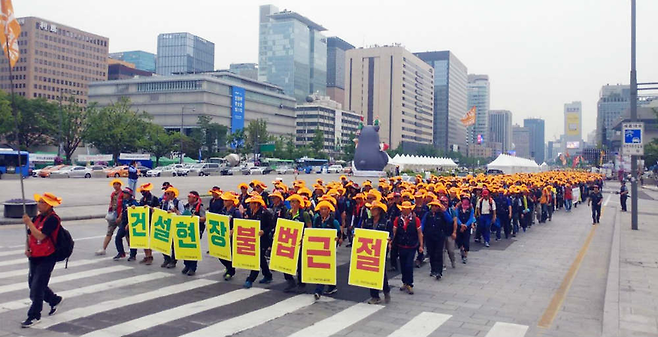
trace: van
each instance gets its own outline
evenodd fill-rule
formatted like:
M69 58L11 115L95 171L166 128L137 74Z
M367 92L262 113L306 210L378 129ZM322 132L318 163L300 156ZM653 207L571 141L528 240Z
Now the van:
M220 173L220 164L216 163L200 163L192 166L189 171L188 175L208 176L212 174L215 175L219 175Z

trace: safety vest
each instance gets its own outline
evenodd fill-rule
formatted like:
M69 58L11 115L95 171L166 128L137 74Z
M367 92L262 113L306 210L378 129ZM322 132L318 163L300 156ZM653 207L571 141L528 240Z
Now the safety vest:
M42 240L38 240L32 235L29 236L29 246L31 253L31 257L42 257L49 256L55 253L55 240L52 238L56 238L60 227L61 221L59 217L53 211L48 215L44 216L40 214L35 218L34 222L34 226L40 231L44 228L45 221L48 217L53 216L56 218L58 224L56 229L47 237Z

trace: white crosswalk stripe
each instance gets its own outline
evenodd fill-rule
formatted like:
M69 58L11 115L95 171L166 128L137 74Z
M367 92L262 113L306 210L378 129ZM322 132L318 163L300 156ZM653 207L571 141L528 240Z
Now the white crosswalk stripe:
M167 277L174 276L172 274L161 272L155 272L128 278L101 283L89 286L65 291L57 292L57 295L67 298L71 298L88 294L92 294L117 288L124 287L144 282L148 282ZM0 303L0 313L29 307L31 304L31 300L27 298L19 300L2 303Z
M409 336L420 337L425 337L429 335L447 321L452 315L427 312L422 312L416 316L400 328L389 335L388 337L405 337Z
M239 289L228 293L204 300L183 305L143 317L104 329L95 331L91 333L83 335L85 337L107 337L122 336L145 330L149 328L175 320L183 318L205 311L237 302L268 291L268 290L260 288L254 288L250 289Z
M383 306L377 305L370 305L363 303L359 303L340 312L314 324L291 335L288 337L304 337L308 336L321 337L328 337L354 324L384 308Z
M69 262L68 265L69 268L84 266L103 262L108 260L111 258L103 258L99 259L95 259L75 260ZM0 279L21 276L27 276L30 269L18 269L20 270L15 270L3 272L0 272ZM65 263L56 263L55 270L65 269ZM27 258L24 258L24 260L27 264Z
M528 326L502 322L496 322L486 335L485 337L523 337L528 330Z
M59 276L53 277L50 279L49 284L53 284L66 282L84 278L96 276L110 273L132 269L132 267L128 266L113 266L104 268L88 270L76 273L67 274ZM28 285L27 282L22 282L1 286L0 287L0 294L23 289L28 289Z
M43 329L62 323L104 312L160 298L184 292L217 283L217 281L202 279L197 279L191 281L165 287L152 291L133 296L111 300L85 307L79 308L59 313L59 310L57 315L49 317L43 317L39 325L35 326L36 328Z
M297 295L297 296L281 301L273 305L239 316L232 318L182 336L187 337L224 336L230 336L237 333L257 326L280 317L311 305L315 302L314 298L309 295Z
M27 257L23 256L23 257L17 259L2 261L0 261L0 267L5 266L20 264L28 264L28 260Z
M25 250L23 249L19 249L21 250L6 251L0 252L0 257L15 255L24 254Z

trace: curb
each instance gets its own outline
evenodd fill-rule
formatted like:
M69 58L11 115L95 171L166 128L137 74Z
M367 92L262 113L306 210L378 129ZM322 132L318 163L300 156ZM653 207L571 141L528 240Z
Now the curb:
M620 283L620 239L621 217L620 212L615 211L615 220L613 224L613 234L610 258L608 269L607 280L604 302L602 329L602 337L613 336L619 336L619 324L620 316L619 305Z
M93 215L89 215L67 216L62 216L61 219L63 221L72 221L85 220L94 219L105 218L106 214L95 214ZM4 220L0 220L0 226L3 225L8 225L23 224L22 219L2 219Z

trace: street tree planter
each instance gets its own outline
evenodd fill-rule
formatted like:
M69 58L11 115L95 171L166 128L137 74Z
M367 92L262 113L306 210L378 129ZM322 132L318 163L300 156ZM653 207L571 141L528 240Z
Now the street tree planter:
M4 202L4 218L21 218L23 215L23 204L22 199L12 199ZM37 203L33 200L25 200L26 212L31 218L37 215Z

